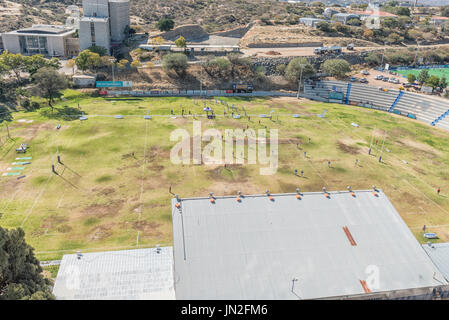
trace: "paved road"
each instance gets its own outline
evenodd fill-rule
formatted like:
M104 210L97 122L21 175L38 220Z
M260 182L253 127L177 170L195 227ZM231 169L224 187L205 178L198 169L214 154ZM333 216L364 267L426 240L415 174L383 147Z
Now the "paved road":
M283 57L306 56L314 56L314 47L294 47L292 48L253 48L241 49L245 56L250 56L255 55L259 57L269 57L273 58L278 57ZM404 49L405 47L379 46L375 47L357 47L352 51L343 48L343 53L359 52L363 52L376 50L391 49ZM419 48L426 48L433 47L431 48L449 46L449 44L439 44L437 45L420 45ZM280 53L279 55L271 55L266 53L270 51ZM417 45L409 45L408 47L414 48Z

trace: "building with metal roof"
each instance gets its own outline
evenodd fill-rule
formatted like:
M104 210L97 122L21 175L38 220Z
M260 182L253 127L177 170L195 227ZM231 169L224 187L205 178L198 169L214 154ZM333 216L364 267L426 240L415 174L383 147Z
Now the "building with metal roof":
M338 22L339 22L345 25L351 20L353 19L360 20L360 16L356 14L346 13L337 13L332 16L332 20Z
M448 282L432 262L381 189L360 191L295 193L289 194L244 195L198 198L173 198L172 204L174 251L174 271L176 299L309 299L363 297L394 292L404 290L414 296L418 290L421 297L438 286L447 288Z
M4 49L12 53L19 53L28 55L37 54L42 54L48 56L72 56L78 54L79 50L79 42L74 40L75 29L60 25L34 25L31 27L12 31L1 34Z
M170 300L175 298L173 283L173 247L159 247L157 248L141 249L88 253L83 253L64 255L58 273L52 293L60 300L158 300Z
M423 244L422 246L430 258L436 266L446 279L449 282L449 243L430 243L428 244Z

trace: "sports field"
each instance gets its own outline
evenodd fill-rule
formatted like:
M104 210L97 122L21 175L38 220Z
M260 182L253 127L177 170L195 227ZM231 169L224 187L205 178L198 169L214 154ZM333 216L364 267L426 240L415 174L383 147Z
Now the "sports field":
M429 71L429 75L434 75L440 78L445 75L446 79L449 79L449 68L435 68L433 69L425 69ZM423 69L411 69L409 70L402 70L396 71L397 73L402 75L406 77L409 74L413 74L417 77L419 74Z
M294 192L298 186L303 191L321 191L323 185L329 190L345 190L349 184L353 189L368 189L375 185L384 191L419 240L424 243L422 227L427 226L427 232L436 232L442 241L449 241L449 133L403 117L358 107L320 103L292 98L268 98L264 99L224 98L224 103L233 104L243 115L242 106L248 114L268 114L273 110L273 119L257 117L234 119L229 115L223 116L224 105L210 98L195 104L193 98L93 98L69 90L52 114L49 109L14 114L14 121L8 126L12 140L6 140L6 130L4 126L0 130L0 226L5 227L22 227L26 233L27 240L36 250L38 258L42 260L59 259L63 254L81 250L107 250L171 244L171 213L169 188L181 197L235 194L240 190L245 194L262 194L268 188L272 193ZM240 128L279 129L279 168L274 176L259 175L259 168L264 165L253 164L215 165L173 164L170 160L170 150L177 143L170 140L170 132L179 128L192 132L192 116L181 117L181 107L194 114L203 114L204 102L219 115L215 120L197 117L202 123L202 129L215 128L220 130ZM83 121L65 115L78 113L78 102L82 111L90 117ZM19 179L15 176L1 176L14 167L26 177ZM30 146L26 154L16 154L15 149L22 143L26 143ZM304 177L294 175L294 169L304 170ZM142 117L148 113L154 116L150 121ZM385 138L381 164L378 159ZM370 156L367 152L372 141L374 146ZM316 116L327 110L324 119ZM28 160L16 160L17 157L32 157ZM32 162L20 166L12 162ZM61 156L62 165L57 162L57 153ZM113 115L123 115L124 119L116 119ZM52 163L58 175L51 173ZM299 118L292 118L293 113L300 114ZM169 116L172 109L177 117ZM440 186L441 194L435 192Z

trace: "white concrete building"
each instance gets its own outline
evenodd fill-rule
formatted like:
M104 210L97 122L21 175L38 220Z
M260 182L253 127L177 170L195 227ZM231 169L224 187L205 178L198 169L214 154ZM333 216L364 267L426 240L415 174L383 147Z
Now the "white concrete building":
M125 38L125 29L130 26L129 4L129 0L83 0L83 16L80 21L80 28L79 32L80 38L80 49L84 50L92 46L100 46L105 47L111 54L111 46L121 43Z
M2 34L3 48L12 53L19 53L27 55L38 54L42 54L46 56L72 56L78 53L79 49L76 48L73 43L73 36L76 30L59 25L34 25L30 28L26 28L4 33Z

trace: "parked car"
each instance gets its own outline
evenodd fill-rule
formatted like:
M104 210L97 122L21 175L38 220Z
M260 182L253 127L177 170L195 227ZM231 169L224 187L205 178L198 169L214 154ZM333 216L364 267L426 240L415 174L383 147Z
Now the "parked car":
M400 84L400 81L398 79L394 79L393 83L396 84Z
M355 77L351 77L350 80L352 82L356 82L357 80L357 78Z
M370 74L369 71L365 70L363 70L360 72L364 75L369 75Z
M375 80L383 80L383 76L381 75L377 75L375 78Z
M389 81L389 77L383 77L382 81L387 82Z
M360 81L362 83L368 83L368 80L365 78L361 78Z

